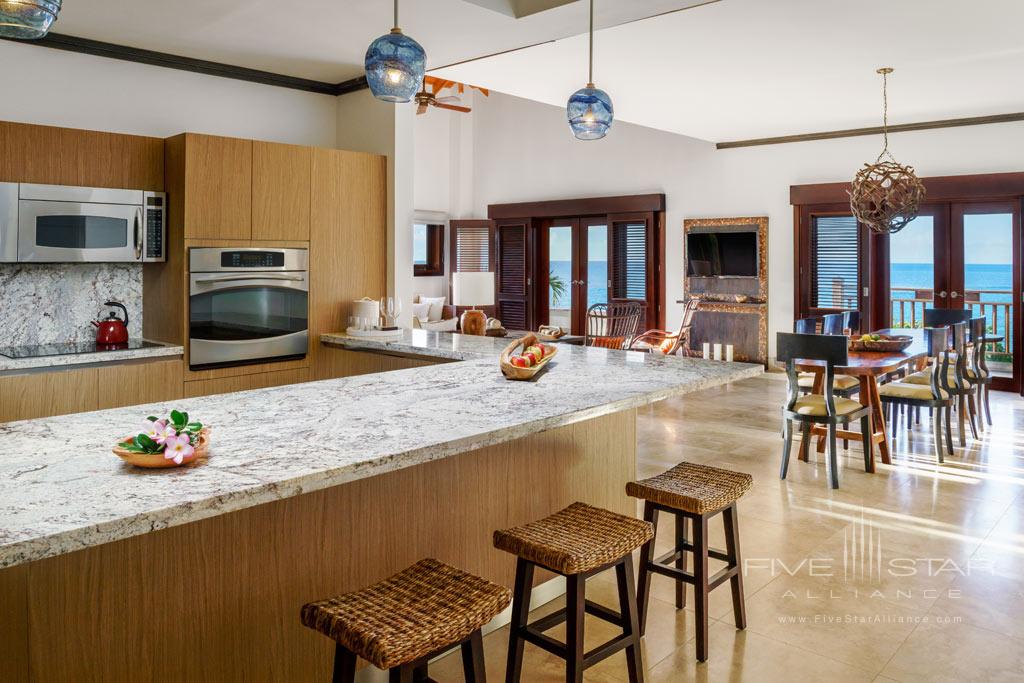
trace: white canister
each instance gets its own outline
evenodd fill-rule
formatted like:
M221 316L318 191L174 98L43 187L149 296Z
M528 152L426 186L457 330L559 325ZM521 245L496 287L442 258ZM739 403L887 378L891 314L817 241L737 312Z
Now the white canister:
M722 349L722 343L715 343L713 346L713 354L714 360L719 361L723 360Z
M352 316L358 319L370 320L371 325L376 326L379 324L380 304L376 299L365 298L353 301L353 305Z
M734 358L734 345L730 344L725 346L725 358L727 362L733 362Z
M702 357L706 360L710 359L710 351L711 347L710 343L704 342L702 346Z

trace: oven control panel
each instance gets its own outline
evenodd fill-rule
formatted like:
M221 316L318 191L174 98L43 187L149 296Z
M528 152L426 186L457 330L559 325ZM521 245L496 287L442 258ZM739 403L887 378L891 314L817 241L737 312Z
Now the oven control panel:
M280 251L268 251L247 250L243 251L221 251L221 267L228 268L279 268L284 266L284 253Z

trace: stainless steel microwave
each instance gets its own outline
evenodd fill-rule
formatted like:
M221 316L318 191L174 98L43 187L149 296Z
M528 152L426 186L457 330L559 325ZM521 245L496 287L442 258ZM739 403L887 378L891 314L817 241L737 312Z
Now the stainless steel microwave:
M166 260L166 197L164 193L130 190L16 183L0 183L0 262L146 262Z

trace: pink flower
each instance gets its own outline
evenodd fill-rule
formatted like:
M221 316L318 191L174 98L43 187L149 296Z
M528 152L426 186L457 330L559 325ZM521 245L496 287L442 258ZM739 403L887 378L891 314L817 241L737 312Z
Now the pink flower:
M145 420L141 429L140 432L156 442L162 433L163 433L167 426L165 420L157 420L155 421Z
M169 439L177 436L177 432L172 425L165 425L158 429L155 436L150 436L159 444L166 444Z
M188 434L179 436L173 436L167 437L164 443L165 447L164 453L164 457L171 460L180 465L186 457L190 457L194 452L194 448L191 446Z

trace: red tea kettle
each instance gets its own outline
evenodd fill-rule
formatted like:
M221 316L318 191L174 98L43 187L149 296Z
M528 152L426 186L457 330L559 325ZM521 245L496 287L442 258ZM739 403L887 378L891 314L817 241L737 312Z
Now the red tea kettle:
M110 311L107 317L98 321L92 321L92 325L97 328L96 337L96 343L102 345L123 344L128 342L128 316L126 307L121 303L114 301L108 301L103 305L118 307L124 312L123 320L117 316L117 311Z

